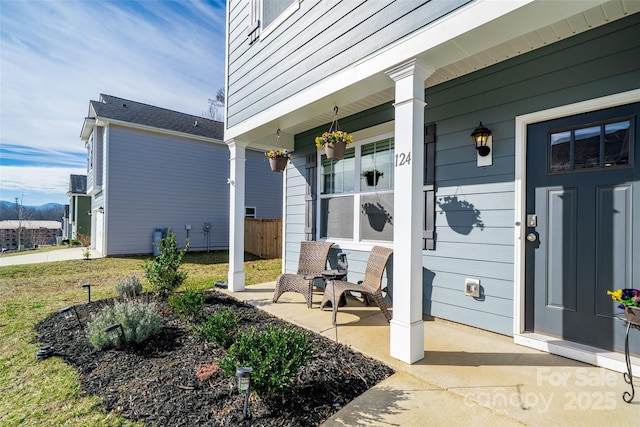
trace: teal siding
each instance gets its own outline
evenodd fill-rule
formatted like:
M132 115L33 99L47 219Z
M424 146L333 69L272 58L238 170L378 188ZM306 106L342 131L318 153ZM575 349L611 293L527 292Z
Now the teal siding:
M436 229L436 251L424 252L424 268L431 272L429 281L425 282L424 303L425 313L505 334L512 335L514 254L515 150L515 116L607 95L640 87L640 15L633 16L426 90L427 108L425 114L427 121L437 123L436 158L437 206ZM470 133L480 120L490 128L494 136L493 167L476 168L476 154L471 145ZM481 280L482 298L474 299L464 295L464 280L467 276Z
M436 122L436 250L423 252L424 313L430 315L508 335L512 335L514 300L515 116L634 89L640 88L640 13L623 19L426 90L425 123ZM296 136L295 173L288 174L286 271L296 271L299 241L304 240L304 156L315 149L312 138L326 128L321 127ZM493 166L480 168L476 167L476 153L471 144L470 133L480 120L493 132ZM341 128L353 131L392 120L394 112L391 103L340 120ZM367 253L349 250L350 280L358 280L364 269ZM482 297L475 299L464 295L464 281L466 277L481 279Z

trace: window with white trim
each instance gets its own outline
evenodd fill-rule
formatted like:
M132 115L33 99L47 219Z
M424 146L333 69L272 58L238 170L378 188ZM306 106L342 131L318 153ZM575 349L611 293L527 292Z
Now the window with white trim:
M298 9L300 0L251 0L250 17L249 29L247 34L250 39L250 43L255 42L260 37L264 37Z
M320 239L341 240L356 242L391 242L393 238L394 139L390 134L355 143L345 150L344 158L337 161L327 159L326 154L320 153L319 184L319 200L318 229Z

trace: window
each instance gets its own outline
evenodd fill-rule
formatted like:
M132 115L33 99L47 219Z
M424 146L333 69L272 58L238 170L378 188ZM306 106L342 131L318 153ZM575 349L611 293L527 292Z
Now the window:
M549 173L556 173L580 172L580 171L622 167L630 165L630 148L634 145L630 143L632 118L624 118L610 121L589 124L553 132L549 134L550 157L549 162Z
M94 153L94 132L92 132L92 133L89 140L88 147L88 170L90 173L93 169Z
M382 241L389 242L393 240L394 140L389 136L371 139L354 144L346 150L344 158L338 161L328 160L324 154L320 155L319 187L320 193L319 216L319 230L320 238L341 239L358 242L363 241Z
M299 8L299 0L251 0L250 19L248 34L251 43L255 42L260 36L264 37L275 28L284 21Z

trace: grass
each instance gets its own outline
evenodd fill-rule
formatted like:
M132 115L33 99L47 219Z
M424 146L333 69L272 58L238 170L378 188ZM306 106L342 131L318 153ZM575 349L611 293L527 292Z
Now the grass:
M0 267L0 393L0 425L7 426L29 425L48 426L63 425L86 426L135 426L140 424L130 422L113 413L106 413L100 409L100 398L83 394L78 385L78 373L59 358L55 357L41 361L36 361L35 354L42 344L37 342L33 327L50 314L66 306L85 303L88 296L79 285L83 283L91 283L92 300L116 296L115 286L119 280L136 273L141 280L146 291L149 287L142 267L145 257L98 258L90 261L80 260ZM228 269L228 252L217 251L208 253L189 253L185 255L183 269L189 274L182 288L205 289L213 287L214 281L226 281ZM275 280L281 269L281 259L263 260L247 255L245 264L246 284L251 285Z

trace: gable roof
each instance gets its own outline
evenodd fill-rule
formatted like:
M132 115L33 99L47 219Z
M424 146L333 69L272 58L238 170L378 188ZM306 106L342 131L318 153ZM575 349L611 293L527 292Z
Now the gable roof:
M100 119L117 121L188 134L222 141L224 133L224 124L214 120L178 112L133 101L109 95L101 94L99 101L90 101L89 117L85 120L81 137L85 135L88 119Z
M69 184L69 193L74 194L86 194L87 186L86 184L87 180L87 175L77 175L71 174Z

